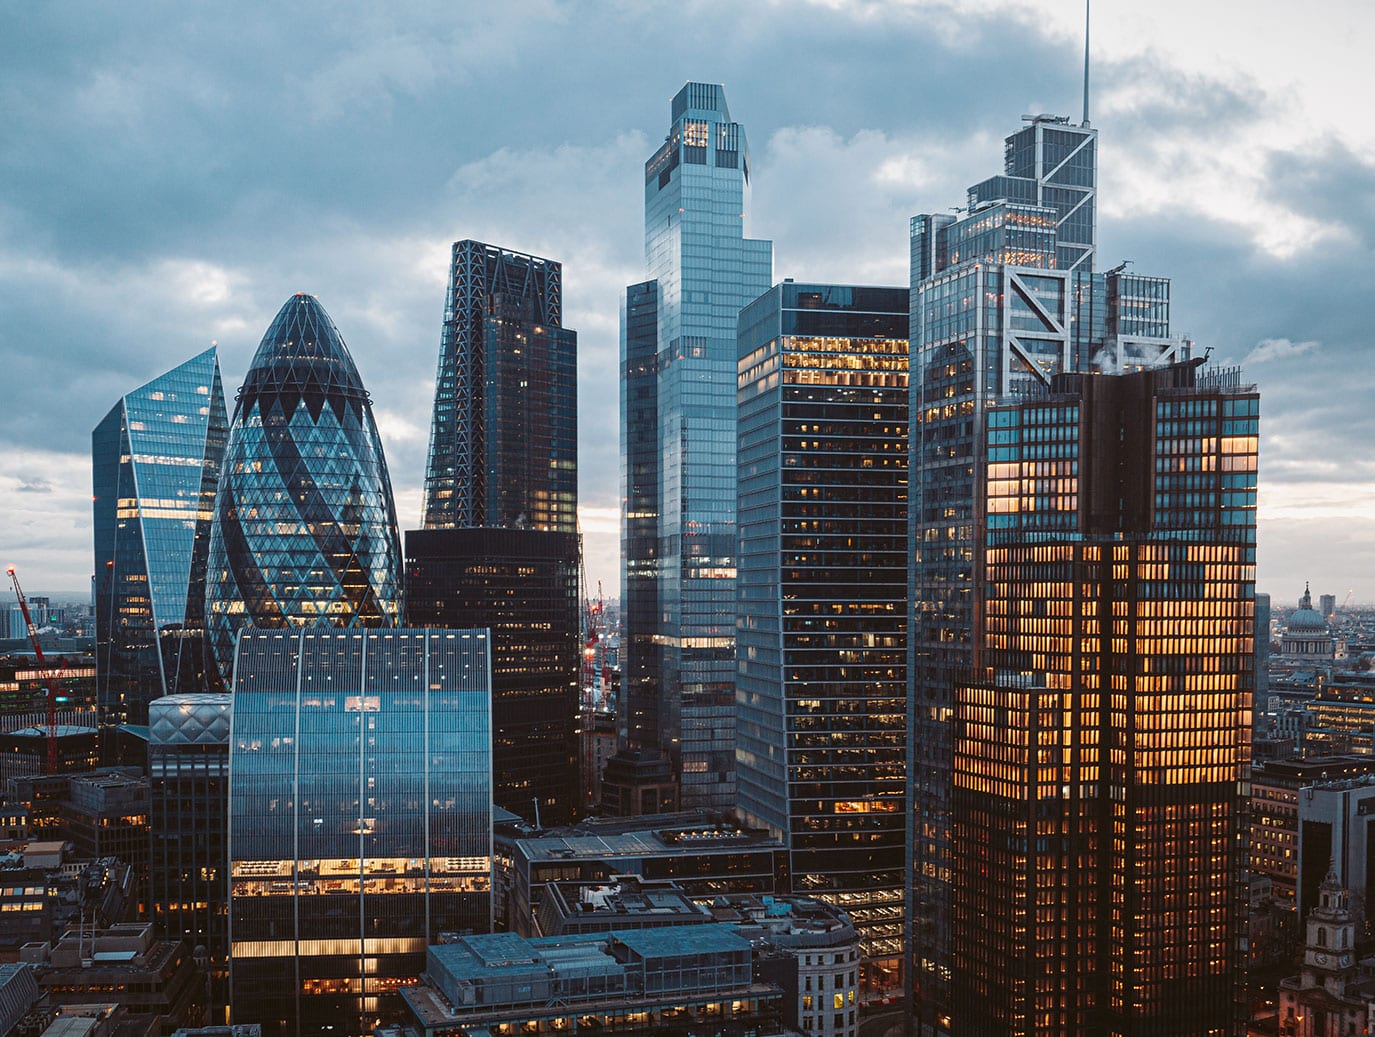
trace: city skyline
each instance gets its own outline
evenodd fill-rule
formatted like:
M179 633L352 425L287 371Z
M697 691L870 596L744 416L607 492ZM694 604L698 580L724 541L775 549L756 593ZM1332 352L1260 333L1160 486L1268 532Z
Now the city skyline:
M882 11L836 2L791 18L704 4L681 16L663 9L578 12L564 4L518 5L474 28L466 14L421 13L405 26L364 18L321 27L322 47L252 84L278 53L266 35L223 46L212 14L155 27L100 12L60 23L37 10L2 35L7 123L27 143L0 166L0 307L8 317L0 352L12 385L0 431L0 549L36 589L82 593L91 571L88 438L93 418L124 393L218 340L227 385L238 385L275 302L295 289L316 294L345 327L376 407L402 516L419 514L444 257L454 238L473 237L563 260L567 321L581 336L583 516L591 577L614 595L619 575L615 364L618 292L643 277L638 180L661 131L663 104L687 79L726 83L737 117L752 130L754 187L746 235L775 240L775 278L903 284L908 217L949 202L999 161L1002 139L1022 113L1079 114L1080 6L988 2L976 6L928 3ZM1264 395L1258 585L1282 603L1296 600L1307 578L1317 592L1375 600L1375 587L1360 584L1375 550L1374 466L1358 452L1373 419L1360 412L1360 279L1375 233L1360 206L1375 188L1375 139L1357 113L1356 60L1373 31L1354 2L1329 13L1320 30L1285 14L1280 5L1249 5L1241 22L1167 3L1144 16L1104 4L1095 12L1092 122L1100 132L1100 270L1125 258L1175 281L1174 324L1222 363L1243 361ZM606 68L603 58L649 30L673 38L663 50ZM805 88L772 68L778 54L814 71ZM585 99L574 113L548 102L550 84ZM486 71L525 75L521 89L497 93ZM1266 42L1266 24L1284 16L1282 41ZM534 68L556 48L557 69Z

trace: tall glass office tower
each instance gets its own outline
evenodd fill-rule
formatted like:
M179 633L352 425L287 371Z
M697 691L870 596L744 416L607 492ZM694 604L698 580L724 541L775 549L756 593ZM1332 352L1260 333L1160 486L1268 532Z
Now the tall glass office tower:
M102 724L148 724L148 703L164 695L204 690L205 664L204 627L205 574L214 500L227 434L227 419L216 352L212 347L121 398L95 429L92 438L98 703Z
M731 119L721 86L689 82L673 98L667 139L645 164L645 248L649 281L626 289L621 332L622 387L623 529L626 670L623 685L622 733L629 747L657 747L671 754L681 785L681 805L728 808L734 804L735 397L737 320L740 310L770 287L772 242L744 237L750 171L745 129Z
M243 632L234 670L229 799L231 1002L235 1020L259 1022L270 1037L307 1034L370 1035L379 1023L400 1022L399 988L414 984L425 966L425 949L443 933L491 931L492 814L489 652L486 630L313 630Z
M1188 358L1190 343L1169 334L1169 281L1127 272L1126 263L1104 274L1095 272L1097 130L1042 114L1005 139L1005 172L973 186L960 213L924 214L911 220L911 447L909 697L910 858L912 881L908 924L919 1018L927 1031L940 1031L949 1015L949 807L952 689L972 664L976 484L988 407L999 401L1043 395L1056 375L1067 371L1132 369Z
M1123 375L1065 374L1039 399L991 408L987 414L977 552L974 670L955 684L951 813L952 1033L1215 1035L1244 1032L1246 809L1252 701L1258 396L1233 370L1196 376L1198 360Z
M904 878L908 417L907 289L784 283L747 307L740 316L738 518L740 534L737 621L737 769L739 810L746 822L779 832L788 847L793 889L834 904L852 917L861 939L861 984L865 989L897 987L901 974Z
M400 611L402 558L390 482L369 398L338 329L315 297L299 293L286 301L264 336L238 394L212 524L206 595L207 628L219 677L226 685L230 679L235 636L242 627L278 628L290 626L395 627Z

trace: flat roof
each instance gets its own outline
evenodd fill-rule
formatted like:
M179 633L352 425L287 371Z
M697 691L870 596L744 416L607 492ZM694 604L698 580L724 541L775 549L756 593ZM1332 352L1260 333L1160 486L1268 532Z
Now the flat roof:
M616 940L643 957L649 958L670 956L688 953L696 954L711 953L732 953L751 950L751 944L738 934L736 926L722 923L620 931L614 931L606 935Z
M765 851L784 848L782 842L762 831L742 830L719 832L690 827L686 829L644 829L603 834L586 834L571 832L564 834L519 837L515 842L523 856L529 860L592 859L603 857L628 857L652 855L689 855L733 851Z

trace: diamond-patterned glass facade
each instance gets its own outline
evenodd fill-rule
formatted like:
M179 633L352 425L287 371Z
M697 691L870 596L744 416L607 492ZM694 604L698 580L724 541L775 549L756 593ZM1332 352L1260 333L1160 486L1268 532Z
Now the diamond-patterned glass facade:
M214 497L226 441L227 419L216 352L213 347L122 397L92 433L93 513L96 583L98 704L105 724L148 723L148 702L166 694L202 691L205 668L203 612L206 564Z
M298 293L286 302L262 339L236 403L212 527L206 602L209 639L221 679L228 682L237 630L250 624L269 629L291 626L395 627L400 607L401 553L390 482L369 399L339 331L316 298Z

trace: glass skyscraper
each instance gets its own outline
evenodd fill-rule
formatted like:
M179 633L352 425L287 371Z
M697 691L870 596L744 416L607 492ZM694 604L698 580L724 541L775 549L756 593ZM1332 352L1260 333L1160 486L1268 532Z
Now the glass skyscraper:
M268 1036L332 1033L336 1037L370 1034L379 1022L399 1022L401 987L414 984L425 967L426 948L446 932L490 932L492 855L490 664L486 630L247 630L240 636L234 669L229 802L231 1001L235 1020L259 1022Z
M292 626L395 627L400 612L402 559L390 482L369 399L339 331L315 297L298 293L286 302L263 337L238 395L215 506L206 589L206 611L210 643L220 679L229 682L235 636L242 627L278 628Z
M980 463L974 669L954 686L951 822L951 1032L959 1034L1224 1034L1244 1031L1246 826L1252 704L1258 396L1231 371L1197 377L1197 361L1121 375L1060 374L1044 397L989 409Z
M577 532L577 333L562 326L562 264L469 239L453 244L437 376L422 526L427 529L483 527L525 528L570 533Z
M860 935L864 988L892 988L900 983L904 889L908 412L907 289L784 283L745 308L740 317L738 488L739 554L737 640L737 773L739 810L745 822L778 832L788 846L793 889L836 905L851 916Z
M908 922L918 1014L926 1031L941 1030L949 1014L949 804L953 689L972 664L976 484L987 408L1000 401L1039 396L1064 371L1133 369L1188 358L1191 343L1169 334L1169 281L1130 273L1124 264L1104 274L1095 272L1097 130L1041 114L1005 140L1005 171L972 187L960 212L919 215L911 220L911 456L908 776L911 784L909 842L912 883Z
M92 440L98 706L103 725L148 724L148 702L163 695L204 690L205 669L204 620L205 573L214 500L227 434L227 419L216 352L213 347L122 397L94 430Z
M407 625L492 630L494 786L496 804L532 820L557 824L571 822L580 801L577 743L580 660L580 549L577 520L577 334L562 325L562 268L560 263L466 239L453 245L437 375L422 530L407 533Z
M687 83L672 100L667 138L645 164L645 248L649 280L626 289L621 326L624 602L625 664L622 728L628 747L663 749L673 758L684 807L732 808L734 800L735 395L738 312L771 286L772 242L744 237L750 169L744 128L732 120L720 85Z

